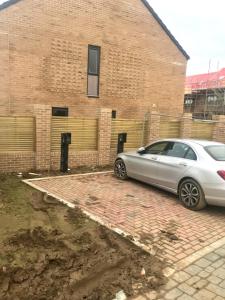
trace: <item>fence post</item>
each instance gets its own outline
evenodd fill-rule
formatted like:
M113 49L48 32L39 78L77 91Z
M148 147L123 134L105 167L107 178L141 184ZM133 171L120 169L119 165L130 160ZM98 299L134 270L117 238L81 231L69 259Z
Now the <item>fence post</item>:
M100 111L98 122L98 165L100 166L109 165L110 163L110 154L111 138L111 134L112 114L112 110L107 108L101 108Z
M36 169L39 170L50 170L51 154L51 107L46 105L41 105L37 104L39 105L34 105L34 112L36 119Z
M223 115L215 115L214 117L213 115L213 120L216 121L213 131L213 135L212 139L215 141L225 143L225 116Z
M155 111L152 111L149 116L149 120L148 141L146 142L151 143L159 139L160 137L160 116L159 112Z
M180 136L182 138L191 138L192 134L192 122L193 122L192 118L192 114L190 113L184 113L182 119L181 119Z

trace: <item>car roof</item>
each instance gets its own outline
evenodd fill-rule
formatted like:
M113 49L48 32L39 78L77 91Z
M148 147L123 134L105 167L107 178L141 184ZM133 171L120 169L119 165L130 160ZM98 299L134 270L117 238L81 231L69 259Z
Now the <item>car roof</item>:
M223 145L225 144L214 141L203 140L195 139L184 139L172 138L170 139L164 139L161 141L166 141L181 142L186 143L192 145L197 145L195 144L205 147L205 146L216 145Z

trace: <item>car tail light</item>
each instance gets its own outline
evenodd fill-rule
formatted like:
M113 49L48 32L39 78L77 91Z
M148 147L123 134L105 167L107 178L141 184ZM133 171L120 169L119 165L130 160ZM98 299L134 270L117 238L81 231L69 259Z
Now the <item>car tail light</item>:
M218 175L221 175L219 176L225 180L225 170L219 170L221 171L217 171Z

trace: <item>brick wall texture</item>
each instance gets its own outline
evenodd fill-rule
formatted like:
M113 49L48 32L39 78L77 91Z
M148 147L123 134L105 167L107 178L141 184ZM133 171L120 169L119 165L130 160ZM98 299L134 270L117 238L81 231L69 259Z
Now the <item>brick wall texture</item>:
M0 75L0 115L10 114L17 114L29 115L34 113L34 104L44 104L52 106L69 106L74 112L78 111L85 114L100 107L117 110L119 117L127 117L140 114L155 107L161 112L183 112L183 105L184 83L187 60L177 47L171 40L140 0L69 0L65 1L57 0L23 0L0 11L0 64L3 71ZM88 44L101 46L100 93L100 98L88 98L86 94L87 90L87 66Z

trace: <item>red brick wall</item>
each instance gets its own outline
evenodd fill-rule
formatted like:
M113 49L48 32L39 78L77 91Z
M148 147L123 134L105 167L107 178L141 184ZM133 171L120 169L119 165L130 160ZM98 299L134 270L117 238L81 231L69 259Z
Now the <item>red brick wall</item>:
M183 106L184 83L186 67L186 59L152 16L140 0L129 1L125 0L76 0L61 1L57 0L22 0L0 12L0 62L5 74L0 76L0 114L31 114L33 110L33 104L48 104L52 106L70 106L86 114L97 107L104 107L118 110L118 116L126 117L142 115L144 111L151 110L154 103L161 112L182 112ZM87 98L87 54L88 44L101 46L100 98Z
M94 166L98 165L98 151L85 151L73 152L69 151L69 162L68 164L70 169L75 168L81 166ZM51 155L51 169L54 170L59 170L60 168L60 152L52 152Z
M31 152L16 152L12 153L0 153L0 172L8 172L6 173L15 172L24 172L34 170L36 166L35 165L35 153Z

